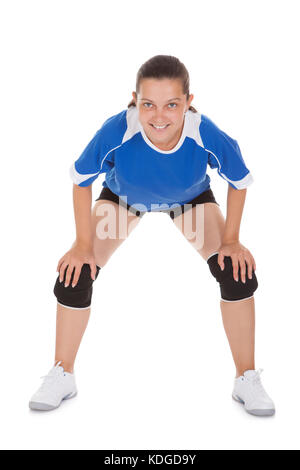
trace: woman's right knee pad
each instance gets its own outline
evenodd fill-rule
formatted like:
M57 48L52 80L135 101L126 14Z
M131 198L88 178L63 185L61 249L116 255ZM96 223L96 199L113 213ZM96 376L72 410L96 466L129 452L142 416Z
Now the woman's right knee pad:
M75 270L74 268L70 281L69 285L66 287L64 286L66 275L67 268L64 273L64 278L62 282L59 281L59 276L57 277L53 292L56 297L58 302L64 306L79 309L86 308L90 306L91 302L93 287L93 280L91 277L91 270L89 264L83 264L77 284L72 288L72 283ZM95 279L97 279L99 272L101 268L98 266L96 266L96 272Z

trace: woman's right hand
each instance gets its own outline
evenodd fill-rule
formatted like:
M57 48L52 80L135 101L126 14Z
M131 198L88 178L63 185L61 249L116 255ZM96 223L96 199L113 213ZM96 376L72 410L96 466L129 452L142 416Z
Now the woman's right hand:
M86 263L90 265L91 273L91 278L95 281L96 269L96 264L93 251L91 247L86 247L75 241L72 246L70 250L63 255L58 262L57 269L56 269L59 274L59 281L62 282L65 274L66 269L65 288L69 285L72 273L75 268L72 284L72 288L77 284L80 274L82 266Z

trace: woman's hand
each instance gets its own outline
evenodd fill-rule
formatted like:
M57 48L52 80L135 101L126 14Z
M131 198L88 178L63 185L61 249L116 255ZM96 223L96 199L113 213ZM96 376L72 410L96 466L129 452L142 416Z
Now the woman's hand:
M72 246L72 247L59 261L56 269L59 274L59 281L62 282L64 278L64 273L67 268L65 282L64 286L66 287L69 285L72 273L75 267L74 278L73 276L72 287L73 287L77 284L81 271L82 265L86 263L90 265L91 271L91 278L95 281L96 269L96 265L93 251L90 246L82 245L75 241Z
M230 242L223 242L218 251L218 263L221 269L224 270L224 256L230 256L232 260L233 270L233 276L236 281L238 281L238 271L240 265L241 273L241 278L242 282L246 282L246 262L248 267L248 277L252 280L252 270L256 270L256 264L254 258L248 249L244 246L237 240Z

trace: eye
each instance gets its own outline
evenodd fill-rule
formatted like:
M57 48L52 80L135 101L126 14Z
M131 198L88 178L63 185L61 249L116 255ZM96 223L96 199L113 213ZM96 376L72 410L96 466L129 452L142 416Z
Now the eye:
M178 106L177 105L177 103L169 103L169 105L176 105L174 107Z
M149 104L151 107L152 104L148 102L147 102L145 103L144 104L144 105L147 109L148 107L149 106L145 106Z

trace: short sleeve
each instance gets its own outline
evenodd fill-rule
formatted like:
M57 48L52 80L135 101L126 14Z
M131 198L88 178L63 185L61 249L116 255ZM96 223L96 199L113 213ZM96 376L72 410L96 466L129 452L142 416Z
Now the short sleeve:
M77 185L83 187L91 185L96 178L102 173L109 171L113 166L113 162L109 156L108 146L105 144L104 140L103 125L102 128L98 130L94 136L85 148L77 160L72 165L69 170L72 181Z
M254 182L254 180L252 175L247 167L242 155L238 142L216 126L208 117L202 115L202 118L200 126L200 134L205 149L208 153L208 164L212 169L217 168L218 174L230 184L234 189L244 189Z

